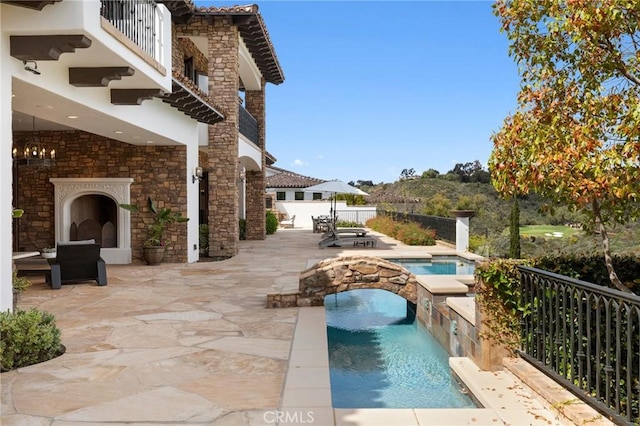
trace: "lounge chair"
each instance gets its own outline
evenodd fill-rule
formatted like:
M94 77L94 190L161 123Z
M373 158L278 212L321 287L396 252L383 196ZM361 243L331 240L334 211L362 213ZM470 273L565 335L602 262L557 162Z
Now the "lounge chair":
M292 215L290 219L280 221L280 226L283 228L293 228L296 215Z
M68 243L58 243L56 251L56 258L48 260L51 268L51 273L47 275L47 281L51 286L52 289L60 289L62 283L80 282L84 281L95 280L99 286L103 286L107 285L106 265L104 261L100 256L101 245L91 242L72 242Z
M331 233L339 234L342 236L352 236L363 237L367 235L368 231L363 228L348 227L342 228L334 228L331 223L327 223L327 231L323 234L322 238L331 236Z
M369 236L365 234L345 233L338 233L335 229L331 229L326 233L325 233L319 243L319 248L332 247L342 247L351 246L356 247L360 246L365 247L375 247L377 241L375 237Z

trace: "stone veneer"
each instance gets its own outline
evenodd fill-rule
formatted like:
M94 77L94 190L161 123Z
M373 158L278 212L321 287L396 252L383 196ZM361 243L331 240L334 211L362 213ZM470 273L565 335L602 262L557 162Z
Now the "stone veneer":
M294 293L286 294L267 294L267 307L273 308L315 306L322 306L326 295L357 289L383 289L398 295L415 304L416 300L417 282L415 275L411 273L401 266L380 258L368 256L347 256L343 257L326 259L314 265L301 273L299 291Z
M258 146L262 147L261 164L261 170L255 171L247 172L246 189L246 215L247 221L246 236L248 240L260 240L266 238L266 220L265 187L266 154L265 139L265 82L263 77L261 84L261 90L249 91L245 92L245 106L247 111L257 120L258 128Z
M18 166L14 192L18 198L15 205L25 209L25 215L18 220L16 233L19 251L36 250L54 245L54 186L49 182L49 178L133 178L131 189L131 203L144 207L148 196L157 201L159 206L179 209L187 204L186 185L186 147L180 145L170 146L135 146L85 132L73 130L38 132L38 137L43 145L56 150L57 156L56 165L50 168ZM173 224L168 228L165 237L169 241L165 261L172 262L187 262L187 233L186 224ZM147 236L147 226L143 221L142 215L131 214L131 241L133 258L142 258L142 245ZM14 144L20 153L26 140L31 137L31 132L14 132Z
M225 116L224 120L209 128L208 145L206 155L199 157L200 164L208 173L208 210L206 215L209 226L209 255L213 257L227 257L237 255L239 247L239 194L238 171L239 110L240 102L238 95L240 89L239 72L239 56L240 35L237 27L233 25L231 17L226 16L196 16L187 24L175 25L174 38L180 41L173 53L173 59L176 69L183 70L184 58L193 55L195 69L202 71L203 61L207 60L206 66L209 82L209 92ZM261 90L245 92L246 108L258 122L259 140L257 145L263 149L261 170L247 170L246 178L247 239L266 239L266 228L264 192L265 148L265 82L263 78ZM208 41L208 59L193 50L197 47L186 37L206 37Z

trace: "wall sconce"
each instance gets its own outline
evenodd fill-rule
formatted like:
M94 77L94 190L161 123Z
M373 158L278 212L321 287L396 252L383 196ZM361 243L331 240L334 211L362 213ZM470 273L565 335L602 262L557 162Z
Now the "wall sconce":
M192 182L195 183L197 179L199 181L202 179L203 175L203 168L199 166L198 166L194 168L194 173L192 176Z
M41 75L41 73L38 69L37 64L37 62L33 60L29 61L23 61L24 67L25 70L30 72L36 75ZM33 67L32 67L28 64L33 64Z

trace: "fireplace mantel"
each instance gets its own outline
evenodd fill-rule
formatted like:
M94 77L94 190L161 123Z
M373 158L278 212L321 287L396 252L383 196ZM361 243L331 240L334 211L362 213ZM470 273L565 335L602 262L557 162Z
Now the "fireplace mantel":
M71 216L70 212L73 201L84 195L98 194L111 198L117 204L130 203L130 186L133 181L133 178L50 178L50 182L54 184L55 217L55 234L56 242L67 242L70 238ZM124 209L118 209L117 234L117 248L101 248L101 255L107 264L126 264L131 263L131 232L130 213Z

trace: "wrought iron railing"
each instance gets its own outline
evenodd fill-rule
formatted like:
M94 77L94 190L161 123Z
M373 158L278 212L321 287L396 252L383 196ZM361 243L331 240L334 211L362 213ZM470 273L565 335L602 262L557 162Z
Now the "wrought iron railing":
M385 215L390 216L397 220L410 221L418 223L423 227L435 230L436 234L436 239L452 243L456 243L456 221L454 218L450 218L435 216L421 215L409 213L399 213L380 210L377 215Z
M523 317L521 356L571 390L579 397L609 417L618 424L639 424L640 418L640 296L627 293L533 268L521 266L521 295L525 313Z
M101 15L106 19L124 35L131 40L146 53L156 60L161 61L162 40L160 40L162 22L160 13L158 11L157 4L152 0L101 0Z
M241 105L239 108L239 132L252 142L261 147L262 147L259 142L259 137L258 124L256 119Z

